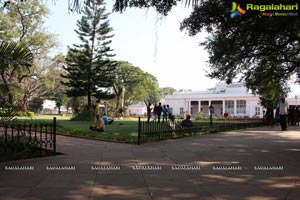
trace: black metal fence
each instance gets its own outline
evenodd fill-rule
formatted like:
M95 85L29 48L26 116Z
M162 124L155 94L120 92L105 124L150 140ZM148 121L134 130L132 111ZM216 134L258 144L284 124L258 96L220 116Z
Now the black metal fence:
M154 121L149 122L145 121L142 121L139 116L138 125L138 144L149 141L159 141L165 139L176 138L199 135L204 134L214 133L231 130L239 129L243 129L252 127L256 127L266 125L266 122L260 119L236 119L220 121L215 122L211 125L209 125L209 121L205 123L204 121L202 126L201 123L194 123L194 127L187 129L180 126L181 122L177 123L180 124L174 127L176 128L171 128L164 122L158 123Z
M54 155L56 152L56 118L54 117L52 123L42 122L17 122L8 124L4 124L0 125L0 145L2 146L1 150L6 151L6 150L13 151L17 151L21 148L35 148L38 150L43 150L41 149L52 151Z

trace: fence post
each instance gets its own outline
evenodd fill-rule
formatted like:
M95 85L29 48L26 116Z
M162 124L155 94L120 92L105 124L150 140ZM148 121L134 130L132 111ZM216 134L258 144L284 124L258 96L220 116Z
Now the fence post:
M141 119L139 116L138 121L138 145L140 145L141 141Z
M55 155L56 153L56 117L54 117L53 120L53 151Z

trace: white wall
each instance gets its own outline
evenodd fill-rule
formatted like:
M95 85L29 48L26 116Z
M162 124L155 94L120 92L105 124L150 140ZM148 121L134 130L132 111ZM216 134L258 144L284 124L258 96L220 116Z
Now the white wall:
M146 114L147 112L147 108L144 102L140 102L140 103L128 106L128 111L130 115L137 115L141 116Z

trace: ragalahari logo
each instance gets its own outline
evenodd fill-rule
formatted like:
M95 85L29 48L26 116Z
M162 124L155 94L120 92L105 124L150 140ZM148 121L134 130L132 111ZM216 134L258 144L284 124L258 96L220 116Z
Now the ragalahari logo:
M243 9L239 6L241 5L239 3L238 6L236 2L232 2L232 8L230 12L231 12L230 17L232 19L236 17L237 16L244 15L246 12L247 11Z

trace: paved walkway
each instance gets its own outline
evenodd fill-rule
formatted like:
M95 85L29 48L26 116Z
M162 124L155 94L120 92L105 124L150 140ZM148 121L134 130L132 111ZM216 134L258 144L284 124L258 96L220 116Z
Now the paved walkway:
M66 154L59 156L0 163L0 200L6 200L93 200L104 199L145 200L149 199L162 200L184 199L213 200L300 200L300 127L289 127L289 131L285 132L279 131L279 127L261 127L261 128L242 130L204 136L144 144L140 146L136 145L105 142L61 136L57 138L58 145L57 150ZM10 169L23 168L34 168L34 170L9 170Z

